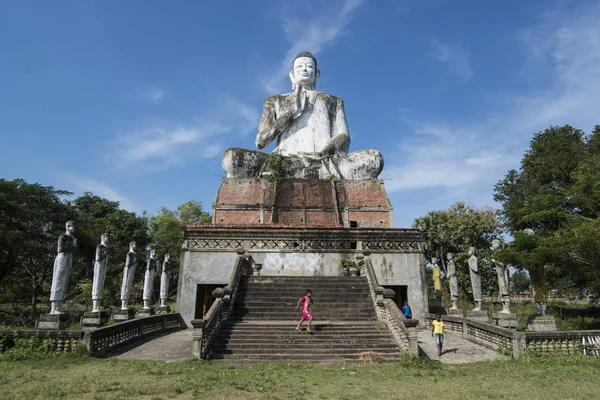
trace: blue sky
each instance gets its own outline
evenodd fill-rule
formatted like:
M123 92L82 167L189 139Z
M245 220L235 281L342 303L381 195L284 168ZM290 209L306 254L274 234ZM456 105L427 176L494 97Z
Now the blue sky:
M190 199L198 199L210 210L223 174L220 164L222 153L229 147L252 148L263 101L269 95L290 91L287 69L292 56L301 49L315 53L321 72L318 89L344 98L352 142L350 151L374 147L384 153L385 167L382 176L394 208L395 226L408 227L413 219L431 210L447 208L457 201L493 207L493 185L518 163L533 133L552 125L568 123L589 132L600 119L600 1L344 0L288 2L279 0L199 2L195 1L132 1L122 2L88 1L34 2L0 1L0 178L18 178L80 193L87 191L121 202L124 209L156 213L161 205L172 208Z

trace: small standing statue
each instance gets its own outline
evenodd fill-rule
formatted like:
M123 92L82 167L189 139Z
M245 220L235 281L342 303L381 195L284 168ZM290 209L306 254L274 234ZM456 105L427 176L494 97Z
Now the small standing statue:
M478 260L476 256L476 250L474 247L470 247L468 251L469 258L468 262L470 273L472 288L473 297L475 302L475 307L473 311L481 311L482 298L481 281L480 270L478 264Z
M162 268L161 278L160 283L160 307L166 307L166 302L168 298L169 282L169 270L170 264L169 260L170 256L169 253L166 253Z
M447 269L450 288L452 306L451 309L458 310L458 298L459 296L458 281L456 273L456 268L455 263L453 259L453 253L447 253Z
M143 299L143 309L147 310L150 309L149 305L152 298L153 292L154 277L155 277L157 266L157 261L155 257L155 250L151 250L147 263L144 280Z
M129 245L130 247L126 257L125 265L123 271L123 277L121 291L121 310L126 310L129 308L127 307L131 295L137 262L137 256L135 252L136 246L136 242L132 241Z
M76 240L73 235L75 232L75 221L68 221L65 225L66 230L64 234L59 237L58 244L57 255L54 261L50 300L51 302L51 309L50 314L61 314L61 307L66 295L66 291L68 284L73 261L73 251L76 246Z
M510 313L510 306L509 283L509 270L505 264L493 259L493 262L496 268L497 275L499 288L499 293L502 299L503 307L502 313ZM502 242L498 239L493 239L491 246L491 250L494 251L502 247Z
M442 290L441 277L441 273L437 257L431 257L431 261L433 265L433 271L434 289L436 300L436 307L441 307Z
M108 247L108 235L105 233L101 235L101 243L97 246L95 258L92 291L92 312L101 311L99 309L103 293L107 264L109 256Z

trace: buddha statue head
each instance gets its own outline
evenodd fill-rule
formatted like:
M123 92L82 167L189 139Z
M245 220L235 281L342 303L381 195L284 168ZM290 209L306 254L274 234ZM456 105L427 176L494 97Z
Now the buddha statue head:
M101 244L106 245L108 244L109 237L107 233L103 233L101 236Z
M71 235L73 235L74 234L76 229L75 226L75 222L71 220L67 222L66 222L65 226L66 232L66 234Z
M295 57L292 62L292 68L289 74L290 79L292 83L292 90L301 85L302 86L309 89L315 89L317 81L320 75L320 72L317 68L317 60L310 52L304 51L300 51Z
M491 250L495 250L502 247L502 241L499 239L493 239L491 243Z

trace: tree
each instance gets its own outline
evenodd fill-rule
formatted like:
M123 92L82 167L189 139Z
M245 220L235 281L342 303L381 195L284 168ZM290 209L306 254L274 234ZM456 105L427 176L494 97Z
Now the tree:
M182 204L173 210L162 207L157 215L149 218L149 232L152 244L155 248L157 252L157 258L162 261L165 253L169 253L171 266L179 266L181 249L186 225L191 224L198 224L211 223L212 221L210 214L202 209L202 203L199 201L189 201ZM171 287L177 287L178 268L174 267L172 271Z
M522 271L523 270L519 270L514 272L514 273L511 277L510 286L510 290L512 294L520 294L529 291L531 286L531 282L526 272Z
M500 235L500 223L496 217L493 210L486 208L478 209L460 202L453 205L449 210L433 211L422 217L416 219L413 223L413 227L423 231L426 241L426 257L430 259L434 256L438 257L444 274L447 274L446 263L446 254L450 252L454 253L459 285L464 290L471 289L470 278L467 263L467 254L469 247L475 247L478 251L478 256L482 274L482 287L485 293L493 292L497 286L495 282L495 274L490 265L488 256L491 240Z
M4 277L11 273L17 276L20 284L26 279L28 289L26 295L30 296L31 313L35 315L37 308L37 301L52 275L53 260L56 253L57 239L64 231L65 222L74 218L74 210L61 197L72 193L55 189L50 186L42 186L38 184L30 184L20 179L9 181L1 179L0 184L2 189L0 218L3 230L2 239L2 266ZM24 295L14 290L13 295Z
M119 208L119 202L111 201L87 192L73 201L80 227L79 232L79 265L81 265L80 277L88 280L92 278L96 246L99 244L101 233L107 233L109 237L109 253L102 304L106 307L116 304L119 300L123 266L130 242L136 241L138 252L138 267L136 271L136 276L139 280L143 274L143 268L139 267L143 262L143 254L150 242L148 231L148 220L145 215L139 216L133 212L126 211Z
M534 135L530 143L530 148L522 158L520 171L512 170L496 185L494 198L502 205L501 217L506 227L513 235L515 239L511 245L499 254L499 258L529 271L532 282L532 288L539 300L545 298L547 279L554 277L560 280L568 276L573 282L598 278L594 270L600 251L598 247L600 236L595 221L599 214L600 190L597 183L600 176L600 128L596 127L593 134L587 138L581 130L566 125L562 127L552 127ZM533 236L523 233L525 229L532 229ZM584 237L594 238L588 242Z

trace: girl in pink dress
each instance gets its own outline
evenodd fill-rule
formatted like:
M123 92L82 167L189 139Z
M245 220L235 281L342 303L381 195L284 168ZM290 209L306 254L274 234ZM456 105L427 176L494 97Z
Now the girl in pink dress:
M311 298L312 294L312 289L306 289L306 295L299 300L297 304L296 311L300 310L299 309L302 303L302 314L301 319L296 328L297 331L301 331L301 326L304 321L308 319L308 323L307 330L308 332L312 332L311 328L311 324L313 317L309 310L310 306L313 302Z

